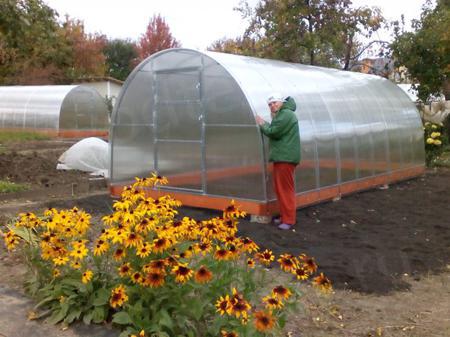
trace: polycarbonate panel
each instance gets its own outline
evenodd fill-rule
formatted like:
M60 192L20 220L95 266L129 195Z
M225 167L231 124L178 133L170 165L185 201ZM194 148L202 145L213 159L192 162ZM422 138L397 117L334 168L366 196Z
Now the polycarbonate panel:
M261 139L256 129L256 125L239 127L235 126L227 126L207 126L205 135L206 153L205 159L206 165L206 181L207 189L205 192L209 194L258 200L265 200L264 195L264 177L262 168L261 147L260 143Z
M112 127L111 132L111 153L112 157L111 164L111 176L110 178L113 183L128 182L136 177L148 177L150 173L155 171L154 162L154 148L153 125L117 125Z
M0 115L1 127L8 128L51 129L57 130L60 129L104 129L108 127L108 113L106 104L104 100L95 89L83 86L62 86L57 85L53 86L22 86L0 87L0 97L4 97L0 101Z
M167 141L161 140L156 143L155 155L156 157L156 168L159 175L165 176L169 179L168 187L174 187L202 191L202 146L201 142L185 142Z
M296 192L299 193L313 190L319 187L317 160L317 147L315 133L311 116L305 109L301 109L298 117L299 127L301 138L301 162L297 167L295 173L295 179Z
M156 57L152 59L152 64L148 63L144 65L142 69L145 71L160 71L187 68L198 68L202 66L202 54L195 51L184 49L175 49L173 50L166 50L170 52L164 52L164 57Z
M156 116L157 139L189 140L198 140L201 138L202 116L202 105L198 102L188 102L182 103L172 102L174 103L166 102L167 103L162 103L155 106Z
M176 71L172 70L169 72L155 72L155 90L157 101L163 103L175 101L183 102L197 101L200 99L200 74L198 70L182 70Z
M121 94L118 99L116 106L120 108L120 110L117 114L114 110L113 117L114 123L125 124L149 124L153 123L154 88L153 77L151 72L139 71L133 74L133 81L125 83L127 84L127 90L122 90Z
M205 114L205 120L206 124L233 124L254 125L254 118L247 101L246 97L237 83L223 67L217 63L210 60L206 60L202 78L203 99L203 103Z

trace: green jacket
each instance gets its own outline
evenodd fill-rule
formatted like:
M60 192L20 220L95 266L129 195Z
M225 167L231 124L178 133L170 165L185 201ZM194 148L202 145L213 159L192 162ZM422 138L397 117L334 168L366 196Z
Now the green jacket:
M269 162L285 162L297 164L299 163L301 158L300 145L300 139L298 121L294 112L296 109L296 103L292 97L288 97L269 125L267 122L260 126L261 132L269 138Z

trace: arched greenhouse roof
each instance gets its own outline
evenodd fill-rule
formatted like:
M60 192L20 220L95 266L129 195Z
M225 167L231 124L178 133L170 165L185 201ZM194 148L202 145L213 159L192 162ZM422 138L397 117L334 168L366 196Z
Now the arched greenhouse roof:
M0 87L0 127L4 129L23 129L59 133L71 130L80 131L86 131L107 130L109 126L107 104L95 89L80 85L47 85L45 86L6 86Z
M211 52L202 52L186 49L170 49L151 56L138 65L125 83L112 117L111 154L111 181L113 190L132 180L136 176L144 176L154 171L169 178L168 189L189 204L215 208L221 206L221 200L232 198L259 205L256 213L269 212L275 199L271 181L271 167L267 162L267 140L261 133L255 119L257 113L270 122L270 112L265 99L275 91L293 97L297 104L296 114L299 121L302 161L296 170L296 188L299 205L325 200L339 195L420 174L424 167L423 133L419 115L414 105L403 91L390 81L376 76L271 60Z

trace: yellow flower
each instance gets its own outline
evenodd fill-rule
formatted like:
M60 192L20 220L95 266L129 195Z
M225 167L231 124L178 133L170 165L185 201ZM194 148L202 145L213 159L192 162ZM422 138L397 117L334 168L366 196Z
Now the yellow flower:
M53 259L53 263L58 266L61 265L66 265L69 260L69 258L64 256L61 256L57 257Z
M151 245L147 242L145 242L139 246L136 251L136 255L137 255L142 258L144 258L148 256L151 252Z
M250 268L254 268L255 266L255 262L252 258L248 258L247 261L247 266Z
M153 288L156 288L161 286L164 285L165 279L165 273L162 271L158 270L154 270L147 273L143 281L142 282L144 286L149 286Z
M91 280L93 276L93 272L91 270L87 270L83 273L82 278L82 283L87 284Z
M80 269L81 267L81 263L79 261L75 261L71 263L71 267L74 269Z
M275 323L275 320L270 312L258 311L254 313L254 323L257 330L261 332L264 332L269 330L272 329Z
M187 268L187 264L177 264L172 270L172 272L175 276L175 281L179 283L184 283L188 280L190 279L193 274L193 270L188 267Z
M109 244L105 241L104 240L99 238L99 239L96 240L94 247L94 254L95 256L99 256L106 252L108 250L109 246Z
M270 265L271 262L274 261L275 257L272 252L272 251L267 249L261 253L256 253L255 256L260 262L266 265Z
M228 332L224 330L222 330L221 333L221 337L237 337L239 336L236 332L232 331L233 332Z
M436 138L440 136L442 134L439 132L432 132L431 134L431 138Z
M138 335L133 335L135 334L130 335L130 337L145 337L145 331L143 330L142 329Z
M197 283L201 283L201 284L209 282L212 278L213 276L212 272L202 265L197 271L195 274L195 279Z
M280 285L274 288L273 287L272 294L273 296L282 299L288 299L292 294L290 290Z
M127 276L131 274L132 270L130 263L126 263L122 265L118 268L119 274L122 278L123 277Z
M297 266L298 263L296 259L293 255L289 254L282 254L278 260L277 260L280 264L281 269L284 271L289 272L293 271Z
M283 306L284 305L282 301L277 297L272 294L267 296L262 299L264 304L265 302L266 304L266 308L271 309L281 309Z
M111 293L110 304L112 308L121 307L127 300L128 302L128 297L126 293L125 287L123 285L119 285L119 286L113 289Z
M238 293L236 289L234 287L232 290L232 296L230 300L231 307L230 310L231 314L233 314L238 318L242 315L243 319L248 317L248 312L251 308L250 304L243 298L242 294Z
M432 138L427 138L426 142L428 143L426 144L433 144L434 143L434 139Z
M299 267L290 272L295 275L298 280L307 280L310 275L308 271L303 267Z
M224 297L221 296L217 301L215 305L216 308L220 315L224 315L225 313L230 314L231 312L231 303L228 295L227 295Z
M77 259L82 260L88 253L88 249L84 246L82 246L77 249L72 251L70 254L74 259Z
M332 291L332 287L331 282L322 272L321 274L313 279L313 284L318 287L324 292L327 293Z
M437 125L433 124L432 123L432 127L431 125L432 129L437 129Z
M442 143L440 140L436 139L434 141L435 146L436 145L441 145Z

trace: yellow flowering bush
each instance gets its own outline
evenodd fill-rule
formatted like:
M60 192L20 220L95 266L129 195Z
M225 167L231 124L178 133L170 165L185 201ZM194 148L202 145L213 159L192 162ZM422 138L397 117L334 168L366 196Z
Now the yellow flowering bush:
M444 146L448 144L448 139L444 132L442 124L437 124L426 122L423 127L424 131L425 151L426 162L427 166L432 166L436 160L442 153L444 149Z
M124 189L120 199L113 204L114 213L103 216L101 230L96 234L89 214L79 209L62 210L48 209L41 218L32 213L24 213L7 226L4 238L7 249L23 251L31 276L26 288L39 302L36 307L45 307L50 314L49 321L53 323L63 322L67 324L81 319L86 323L110 320L123 328L122 336L258 336L275 335L283 329L288 311L296 308L300 295L296 283L311 279L314 285L326 292L331 291L331 283L323 274L317 275L317 265L311 256L283 254L277 258L269 249L262 251L250 238L237 236L238 219L246 215L233 201L223 212L222 216L200 221L187 217L177 218L179 202L166 195L155 199L147 196L144 190L168 183L165 178L153 175L149 178L137 178L134 184ZM291 275L291 281L286 284L267 284L266 267L277 263L282 271Z

